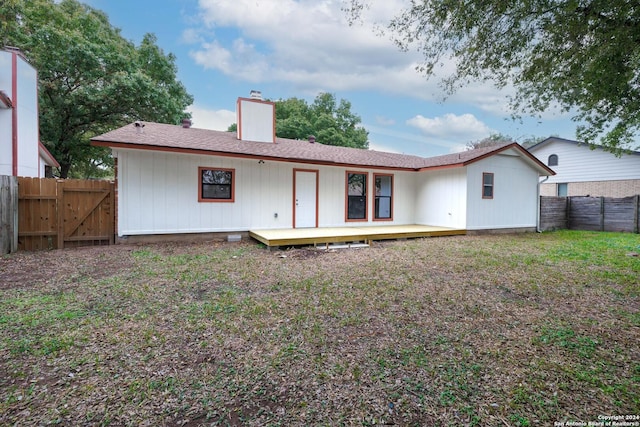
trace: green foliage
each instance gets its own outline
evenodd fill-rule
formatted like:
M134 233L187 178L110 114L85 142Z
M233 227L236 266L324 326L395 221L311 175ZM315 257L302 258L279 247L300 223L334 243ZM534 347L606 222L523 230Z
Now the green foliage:
M447 58L455 62L456 70L442 82L449 92L472 81L492 80L499 88L514 84L517 91L510 103L515 113L541 113L557 103L566 111L575 112L574 119L586 123L578 129L578 138L589 143L598 142L613 152L632 147L640 125L640 10L635 2L624 0L565 0L528 0L524 1L476 0L461 2L454 0L425 0L412 2L391 20L389 27L398 46L405 50L415 47L424 55L424 61L418 70L432 76ZM352 0L348 12L352 21L358 19L368 0Z
M146 34L138 47L123 38L118 29L112 27L104 13L74 0L64 0L59 3L49 0L16 0L10 3L0 5L0 16L7 17L9 23L3 24L1 38L6 43L20 48L39 74L40 138L61 165L60 177L75 176L87 177L105 176L112 163L109 149L88 145L91 137L135 120L177 123L186 116L185 109L194 99L176 79L175 55L166 55L156 44L156 36Z
M320 93L311 105L299 98L280 99L275 101L276 109L276 137L305 140L311 135L315 136L317 142L327 145L341 146L359 148L368 148L368 131L361 126L361 117L351 112L351 103L343 99L338 103L334 95L329 93ZM236 124L232 124L227 131L233 131L237 129Z
M493 133L488 137L480 140L468 142L465 147L468 150L496 146L501 144L513 142L514 141L512 137L508 135L504 135L500 133Z

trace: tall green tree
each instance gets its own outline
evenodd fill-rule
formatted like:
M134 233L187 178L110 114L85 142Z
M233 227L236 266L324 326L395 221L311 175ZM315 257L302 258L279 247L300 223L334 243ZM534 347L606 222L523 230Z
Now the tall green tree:
M452 91L472 81L491 80L501 87L513 84L517 91L511 102L514 113L541 113L557 102L566 111L575 112L574 119L582 123L578 128L578 139L591 143L598 142L612 152L640 146L636 139L640 129L640 8L636 0L413 0L388 23L395 42L403 49L416 48L424 54L424 62L418 69L428 76L432 76L445 58L454 59L456 70L444 79L445 89ZM363 10L373 0L352 0L348 15L356 21Z
M60 177L74 176L74 170L85 175L99 175L109 168L111 159L108 149L90 146L89 141L91 137L136 120L152 121L178 124L183 117L189 117L185 110L194 99L176 78L175 56L163 52L157 45L155 36L147 33L138 47L122 37L119 30L113 27L104 13L74 0L67 0L57 3L52 0L13 0L9 3L0 5L0 16L9 18L11 22L3 25L0 39L13 46L19 47L39 73L40 134L43 142L61 164Z

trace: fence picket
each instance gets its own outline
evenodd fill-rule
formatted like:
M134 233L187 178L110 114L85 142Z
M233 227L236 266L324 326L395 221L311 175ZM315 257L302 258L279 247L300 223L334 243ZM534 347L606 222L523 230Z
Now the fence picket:
M18 248L22 250L31 250L50 249L101 244L112 244L114 240L113 232L114 212L112 208L114 193L114 183L106 181L82 180L65 180L30 178L19 177L18 182L18 221L19 225L18 236Z
M578 196L566 197L553 197L541 196L540 201L540 228L544 231L559 229L570 229L581 230L625 232L638 233L638 224L640 220L640 195L630 197L621 198L587 197Z

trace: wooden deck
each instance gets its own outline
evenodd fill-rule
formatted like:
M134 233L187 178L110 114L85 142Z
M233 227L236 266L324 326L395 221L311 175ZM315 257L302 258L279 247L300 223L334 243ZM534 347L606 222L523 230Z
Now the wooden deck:
M250 230L248 235L270 247L279 246L314 245L326 245L334 243L357 242L369 243L376 240L413 238L458 235L465 235L467 230L433 226L413 225L396 225L392 226L362 226L315 228L278 229Z

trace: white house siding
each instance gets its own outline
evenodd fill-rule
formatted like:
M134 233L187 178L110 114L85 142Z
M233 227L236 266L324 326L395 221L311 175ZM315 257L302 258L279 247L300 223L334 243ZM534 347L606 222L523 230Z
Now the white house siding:
M6 175L10 176L13 175L12 168L12 150L11 117L11 110L0 108L0 175ZM0 68L2 68L1 63Z
M416 174L416 181L415 216L417 224L430 225L454 228L466 228L467 208L466 172L464 167L459 168L444 169L433 171L429 171Z
M468 187L467 196L467 220L466 229L471 230L511 228L531 228L536 226L538 204L537 191L538 175L536 171L528 166L522 158L511 154L507 151L468 165L466 170ZM483 183L483 173L494 173L494 187L492 199L483 199L482 195Z
M551 141L530 152L542 162L548 166L548 157L553 154L558 155L558 166L550 166L557 174L549 178L546 184L559 183L628 180L640 179L640 155L632 154L625 154L619 157L600 149L591 150L588 145L579 145L573 142Z
M12 110L8 108L0 108L0 175L12 175ZM12 96L12 68L11 53L0 50L0 90L4 91L11 99Z
M18 176L39 177L39 150L38 141L39 137L38 122L38 105L37 82L37 73L35 69L20 57L18 57L17 66L17 76L18 104L17 108L18 118Z
M0 50L0 90L4 91L14 103L13 108L17 108L17 127L18 147L17 158L18 162L17 169L17 176L39 177L38 124L37 71L21 57L17 55L17 73L15 77L17 82L17 94L13 93L13 64L12 60L14 53ZM13 175L13 109L0 108L0 175Z
M320 227L343 226L353 224L345 222L345 171L359 169L268 161L260 164L258 160L223 157L122 149L114 149L114 153L118 158L118 236L131 235L244 231L251 229L291 228L293 223L293 169L318 170L319 181L318 190L318 219ZM198 167L207 167L235 169L235 202L198 202ZM378 172L394 174L394 221L386 224L413 224L413 175L409 172ZM383 224L373 220L372 204L373 170L361 170L369 173L369 224Z

